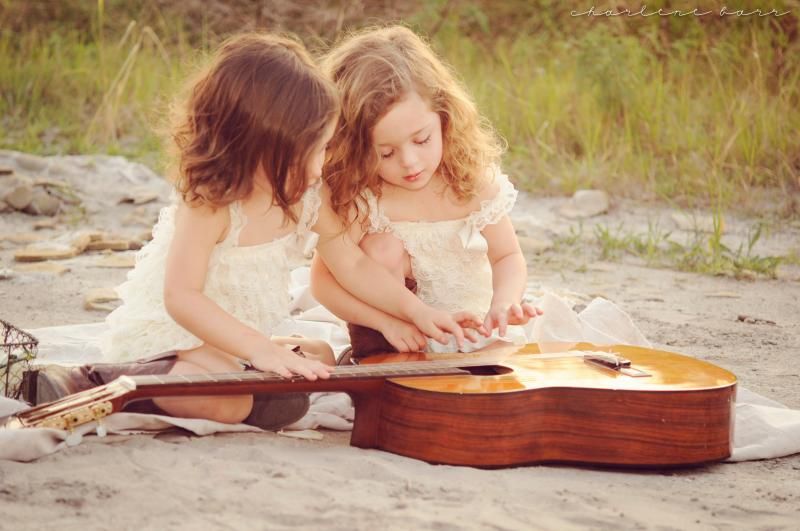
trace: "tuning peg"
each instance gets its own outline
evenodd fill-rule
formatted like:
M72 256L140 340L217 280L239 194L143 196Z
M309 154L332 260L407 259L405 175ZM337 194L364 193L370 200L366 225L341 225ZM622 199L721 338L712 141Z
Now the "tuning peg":
M107 434L107 429L100 420L97 421L96 432L98 437L105 437Z

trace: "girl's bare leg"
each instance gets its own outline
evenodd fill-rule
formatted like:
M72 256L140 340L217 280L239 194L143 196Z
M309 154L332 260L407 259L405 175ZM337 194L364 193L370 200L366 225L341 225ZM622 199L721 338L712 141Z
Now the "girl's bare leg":
M412 276L410 257L405 248L401 240L390 233L373 233L363 237L359 245L366 255L382 265L394 275L400 283L404 283L406 278L411 278Z
M154 403L170 415L178 417L193 418L202 418L225 423L240 423L249 415L253 404L253 397L249 395L235 396L202 396L170 397L154 398ZM168 374L194 374L239 372L244 369L238 359L215 348L208 345L203 345L194 349L178 352L178 360Z

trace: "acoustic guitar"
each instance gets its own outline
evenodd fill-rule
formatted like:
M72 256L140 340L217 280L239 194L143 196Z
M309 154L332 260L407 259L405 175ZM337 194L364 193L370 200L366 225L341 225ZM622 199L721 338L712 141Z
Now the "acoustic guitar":
M676 353L622 345L601 347L581 343L564 352L542 353L534 343L522 347L504 348L472 354L427 355L420 353L389 354L370 357L357 366L338 366L327 380L308 381L301 377L289 379L256 371L224 374L123 376L111 383L23 411L5 421L5 428L49 427L69 430L121 410L132 401L159 396L344 391L352 397L356 411L350 445L362 448L374 448L434 463L483 467L503 467L542 463L565 463L637 467L668 467L694 465L725 459L731 455L736 385L735 375L712 364Z

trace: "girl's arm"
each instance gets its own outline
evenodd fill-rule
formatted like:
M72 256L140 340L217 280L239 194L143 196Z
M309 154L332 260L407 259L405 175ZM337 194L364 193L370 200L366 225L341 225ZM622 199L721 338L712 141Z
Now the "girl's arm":
M493 297L484 324L489 331L497 327L501 336L505 335L507 324L523 324L542 312L529 304L520 302L526 288L527 276L527 266L510 218L506 215L497 223L485 226L482 233L488 244L488 257L491 264L493 285Z
M176 211L175 231L167 257L164 287L164 301L167 312L181 326L205 342L239 358L249 361L258 369L275 372L289 378L294 372L312 380L318 376L327 377L328 372L321 363L301 358L290 351L271 342L267 336L243 323L225 311L203 293L209 260L215 245L222 237L229 223L228 209L224 208L215 209L205 206L192 208L182 202Z
M446 332L454 336L459 347L463 346L464 332L458 321L448 313L436 310L426 305L412 293L394 280L390 273L364 253L344 228L339 217L335 214L330 205L330 189L325 185L321 189L322 202L317 222L312 229L320 235L317 251L320 257L342 287L358 299L404 321L413 322L421 332L443 344L447 342ZM468 321L480 322L475 316L469 315L461 322Z
M311 266L311 289L313 297L338 317L347 322L364 326L380 331L391 345L401 352L422 350L426 345L425 336L413 325L388 314L359 300L343 288L332 275L322 260L315 254Z

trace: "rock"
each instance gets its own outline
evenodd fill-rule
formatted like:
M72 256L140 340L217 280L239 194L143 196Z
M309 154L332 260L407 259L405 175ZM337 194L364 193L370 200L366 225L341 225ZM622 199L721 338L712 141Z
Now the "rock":
M7 204L17 210L23 210L30 204L33 199L33 187L31 183L22 179L14 179L13 182L10 182L8 187L2 198Z
M12 270L7 268L2 268L4 269L0 269L0 280L8 280L14 277L16 273Z
M116 253L108 255L103 255L92 263L90 265L94 267L113 268L133 268L135 265L135 255L132 253Z
M538 254L553 247L554 243L550 240L546 238L539 238L527 236L518 236L518 240L521 248L524 254L532 253L533 254Z
M141 241L142 242L147 242L151 241L153 237L152 234L152 230L141 232L137 239Z
M59 223L59 220L55 218L40 220L34 223L33 227L36 231L40 230L49 229L53 229L57 227Z
M47 273L57 275L61 275L71 270L69 267L57 262L45 261L37 262L20 264L15 267L15 271L22 272Z
M601 190L577 190L570 200L559 208L559 213L564 216L571 219L578 219L592 217L607 212L609 208L609 199L607 193Z
M776 325L776 322L770 320L764 319L742 314L737 316L737 321L746 323L747 324L759 324Z
M4 176L11 175L14 173L14 169L5 167L0 167L0 176Z
M82 253L78 249L68 244L53 244L46 247L34 246L36 247L26 247L15 252L14 259L20 262L35 262L49 260L56 260L72 258Z
M48 162L45 158L25 153L17 152L14 154L14 158L18 166L22 169L31 172L40 172L46 169L48 165Z
M38 188L33 191L33 196L31 201L24 211L29 214L38 215L55 216L61 208L61 201L43 189Z
M132 250L138 250L142 248L144 244L142 241L136 240L130 240L129 243L129 249Z
M114 288L93 288L86 293L84 297L84 308L88 310L101 311L111 311L119 304L108 304L110 303L119 302L120 300Z
M101 250L126 251L130 249L130 241L121 239L98 239L90 242L86 249L90 251Z
M4 213L13 211L14 209L3 200L0 200L0 213Z
M16 251L14 257L16 261L23 262L35 262L47 260L57 260L75 257L85 251L91 240L91 233L86 231L80 232L67 234L53 240L37 243Z
M673 212L671 217L679 229L687 231L698 231L708 233L715 233L714 222L714 216L709 214L691 214L683 212ZM724 220L720 219L720 230L724 230Z
M118 204L129 203L136 205L140 205L156 201L160 197L159 193L145 189L133 190L129 193L123 196L118 202Z

